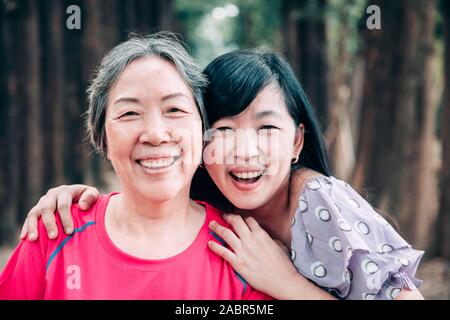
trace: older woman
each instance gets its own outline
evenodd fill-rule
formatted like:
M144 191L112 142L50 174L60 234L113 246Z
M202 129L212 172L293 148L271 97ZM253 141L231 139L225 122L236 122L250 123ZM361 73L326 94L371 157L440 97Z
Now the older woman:
M88 132L95 147L104 153L111 162L122 186L122 192L101 196L91 210L83 213L75 204L71 209L75 227L73 235L65 236L58 220L58 241L50 241L42 236L38 242L21 241L0 277L0 299L224 299L263 298L268 297L251 289L226 261L209 251L207 244L215 236L207 230L210 220L221 220L221 212L205 203L192 201L189 197L191 181L201 159L203 111L201 91L206 82L203 76L184 49L175 39L166 34L157 34L146 38L133 38L115 47L104 59L89 89L89 109L87 113ZM43 223L38 227L43 231Z

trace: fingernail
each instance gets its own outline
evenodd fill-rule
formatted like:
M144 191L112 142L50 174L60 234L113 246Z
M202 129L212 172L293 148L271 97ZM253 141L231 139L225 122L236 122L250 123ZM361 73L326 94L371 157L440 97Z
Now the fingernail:
M67 227L65 230L65 231L67 234L71 234L72 232L72 228L71 227Z
M32 231L29 235L29 240L34 240L35 238L35 233L33 232Z

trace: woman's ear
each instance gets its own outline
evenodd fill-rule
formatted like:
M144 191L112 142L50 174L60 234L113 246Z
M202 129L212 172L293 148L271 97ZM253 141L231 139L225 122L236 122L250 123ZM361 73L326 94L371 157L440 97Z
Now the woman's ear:
M110 161L111 161L109 153L109 149L107 145L106 137L105 136L104 149L106 154L106 158Z
M300 155L301 152L303 148L304 142L304 136L305 128L303 123L299 123L301 124L296 128L295 139L294 138L293 154L292 158L295 158Z

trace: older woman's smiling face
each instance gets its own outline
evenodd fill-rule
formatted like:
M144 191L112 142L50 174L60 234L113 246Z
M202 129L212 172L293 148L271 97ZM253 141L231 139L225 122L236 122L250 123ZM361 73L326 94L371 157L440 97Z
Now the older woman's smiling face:
M105 127L107 144L107 154L119 178L124 190L157 201L162 201L173 198L181 194L188 194L192 178L200 162L202 149L202 124L200 115L191 91L173 64L159 57L152 56L135 60L126 67L109 93Z

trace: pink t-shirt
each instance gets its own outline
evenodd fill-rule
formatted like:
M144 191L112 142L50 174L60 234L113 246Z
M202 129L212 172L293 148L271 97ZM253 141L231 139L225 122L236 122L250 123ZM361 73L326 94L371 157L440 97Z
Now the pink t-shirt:
M59 231L57 240L48 240L42 221L39 222L39 240L35 242L22 240L12 255L0 277L0 299L184 299L256 299L270 299L270 297L251 288L232 268L227 262L212 252L207 245L208 240L222 241L208 229L208 221L215 220L222 224L227 225L221 218L221 212L207 203L198 202L206 207L206 216L204 224L192 244L184 251L172 257L158 260L147 260L131 256L117 248L110 239L106 232L104 220L107 204L112 194L100 196L96 204L88 211L82 211L74 204L71 209L75 227L74 233L69 236L62 231L60 219L57 217Z

